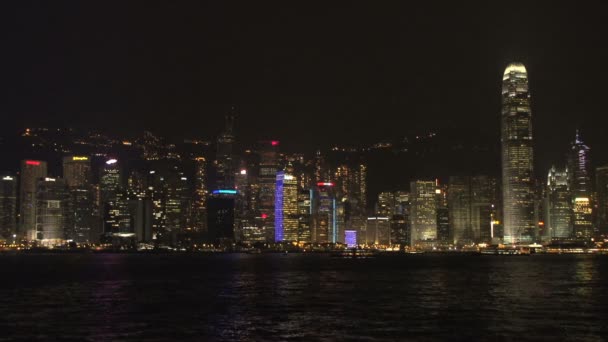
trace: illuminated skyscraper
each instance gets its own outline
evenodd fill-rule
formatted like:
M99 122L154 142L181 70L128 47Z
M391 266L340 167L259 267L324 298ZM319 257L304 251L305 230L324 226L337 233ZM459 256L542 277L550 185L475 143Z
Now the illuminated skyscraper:
M319 182L315 188L311 199L313 207L313 231L312 238L313 242L322 243L334 243L338 241L338 227L336 207L336 199L334 193L334 184L331 182Z
M419 180L410 182L411 228L411 237L413 244L418 241L435 240L437 237L437 230L436 191L437 187L435 181L425 181Z
M276 178L275 201L275 242L286 241L298 241L298 187L297 178L290 174L283 171L278 171Z
M544 222L546 230L545 236L549 238L568 238L572 236L572 228L571 221L572 217L571 196L568 180L568 170L558 170L553 165L548 174L547 187L545 203L545 215Z
M207 185L207 174L206 169L207 165L205 157L197 157L195 160L195 173L193 211L194 229L196 230L205 231L207 222L206 215L206 208L208 192Z
M13 234L16 234L17 222L16 223L17 215L17 181L15 176L7 174L0 175L0 240L3 239L12 242L13 240Z
M501 125L503 203L504 227L504 243L528 243L533 241L535 237L534 208L533 155L532 119L527 71L524 65L519 63L512 63L507 66L503 75Z
M584 144L577 130L575 139L572 144L568 160L569 166L570 189L572 193L573 222L573 232L575 237L584 238L590 238L594 236L594 231L592 215L592 186L590 174L591 170L590 167L589 148Z
M28 240L36 240L36 193L38 181L47 176L47 163L43 161L33 160L23 160L21 163L20 186L20 225L19 229L20 235Z
M607 165L596 168L596 172L595 177L596 181L597 203L597 226L599 233L603 236L608 236L608 165Z
M67 183L70 188L82 187L90 185L91 169L91 165L90 158L86 156L67 156L63 158L63 177Z
M460 245L470 244L474 240L474 236L471 219L471 205L472 197L470 177L453 177L455 176L449 178L448 204L449 210L449 219L452 229L453 244Z
M274 215L276 175L279 167L278 151L279 141L261 141L258 151L260 157L259 166L258 185L259 187L257 205L260 214L258 216L263 218L263 223L267 241L274 242L275 238L274 227Z
M102 167L100 179L100 203L103 220L103 232L108 236L130 230L130 217L128 211L128 202L127 195L122 186L122 182L121 169L117 159L110 158L106 161Z
M94 217L93 196L91 184L91 167L90 158L86 156L68 156L63 158L63 171L64 179L68 187L70 198L67 204L67 216L65 222L65 232L66 238L81 243L91 241L91 233L95 224Z
M298 241L305 242L311 242L312 224L312 209L313 211L311 199L314 190L303 189L298 191Z
M37 185L36 202L36 240L43 245L54 245L63 243L65 240L65 233L66 220L68 212L68 205L70 198L67 185L64 179L46 177L38 181Z
M216 189L233 189L235 185L234 182L235 169L234 152L235 137L234 133L235 109L233 106L230 112L226 116L225 129L218 137L217 141L216 162Z

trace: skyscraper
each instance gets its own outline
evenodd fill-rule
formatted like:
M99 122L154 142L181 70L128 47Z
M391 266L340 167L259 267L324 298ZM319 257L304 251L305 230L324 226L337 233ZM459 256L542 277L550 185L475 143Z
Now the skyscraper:
M67 210L70 197L65 180L58 178L52 178L46 177L38 181L37 185L36 202L36 240L43 245L51 245L60 244L65 241L65 227L67 215Z
M546 236L548 238L569 238L572 234L572 230L571 221L572 217L571 196L568 181L568 170L559 170L553 165L548 174L547 187L545 203L545 216L544 220Z
M0 240L2 239L13 242L12 234L16 234L17 202L17 180L13 175L3 174L0 178Z
M569 177L570 189L572 193L573 227L574 236L580 238L590 238L594 236L594 231L592 215L592 189L590 161L589 154L589 147L585 145L577 130L575 138L571 146L568 160L569 166Z
M65 232L66 238L81 243L87 242L91 240L91 234L93 230L94 222L93 215L94 211L93 204L93 196L91 184L91 167L90 158L86 156L67 156L63 158L63 173L64 179L68 187L70 198L67 204L67 216L65 222Z
M33 160L23 160L21 163L20 188L20 225L19 229L20 235L28 240L36 240L36 192L39 179L47 177L47 163L43 161Z
M597 227L600 234L604 236L608 236L608 164L600 167L596 168L596 172L595 176L596 182L597 204Z
M207 165L205 157L197 157L195 160L195 170L194 189L193 212L193 221L194 229L200 231L205 231L207 222L206 217L206 209L208 192L207 185L207 174L206 169Z
M298 184L295 176L284 171L279 171L276 176L275 203L275 242L286 241L298 241Z
M259 147L258 151L260 159L259 164L258 182L259 188L257 204L260 215L258 216L263 218L263 223L267 241L274 242L275 238L274 229L274 215L276 175L279 167L278 153L279 141L261 141Z
M91 163L89 157L85 156L67 156L63 158L63 177L67 183L70 188L82 187L90 185L91 169Z
M230 112L226 115L225 128L223 132L218 136L217 140L216 163L216 189L230 189L234 188L235 163L234 158L234 150L235 138L234 131L235 109L233 106Z
M411 228L411 233L412 245L418 241L435 240L437 237L437 220L436 183L435 181L428 181L418 180L410 182Z
M525 66L519 63L510 63L503 73L501 125L503 203L504 227L504 243L528 243L533 241L535 237L534 208L533 158L532 131L532 120L528 82L528 76Z

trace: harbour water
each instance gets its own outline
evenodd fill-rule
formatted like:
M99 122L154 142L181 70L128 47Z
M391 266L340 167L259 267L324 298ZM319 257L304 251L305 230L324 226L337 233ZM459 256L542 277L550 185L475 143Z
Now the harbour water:
M584 255L482 256L478 255L406 255L359 259L332 258L328 255L288 254L4 254L0 256L1 279L0 290L0 341L27 340L153 341L174 340L239 341L291 340L310 341L355 340L363 341L386 340L535 340L545 339L598 341L608 337L608 255Z

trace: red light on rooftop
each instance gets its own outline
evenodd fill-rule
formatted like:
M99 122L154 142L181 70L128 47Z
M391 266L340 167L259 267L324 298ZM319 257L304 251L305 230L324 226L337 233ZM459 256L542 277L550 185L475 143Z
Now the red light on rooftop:
M38 166L40 165L40 161L26 160L25 163L27 165L31 165Z
M263 213L262 215L261 213L261 218L264 219L265 219L269 216L267 214Z
M275 141L271 141L271 145L274 146L278 146L279 145L279 141L273 140Z

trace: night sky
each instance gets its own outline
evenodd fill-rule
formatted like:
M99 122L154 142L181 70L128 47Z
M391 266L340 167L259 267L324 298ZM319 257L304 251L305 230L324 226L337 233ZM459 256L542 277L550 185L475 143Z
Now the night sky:
M333 7L324 3L298 2L301 6L279 3L212 1L205 2L101 1L57 1L35 2L15 1L0 8L1 41L0 58L0 109L3 133L26 126L63 125L138 133L145 129L177 138L195 136L213 139L222 128L223 116L230 104L238 106L237 138L244 143L270 138L282 140L283 148L290 151L309 151L334 144L360 144L401 137L410 130L469 128L485 134L483 144L499 143L500 89L503 69L512 60L522 61L528 68L532 96L537 165L544 170L554 161L561 162L568 143L573 137L575 127L580 127L596 161L608 162L608 142L605 138L608 74L607 5L600 2L489 2L478 4L400 1L392 5L369 1L365 7L347 3Z

